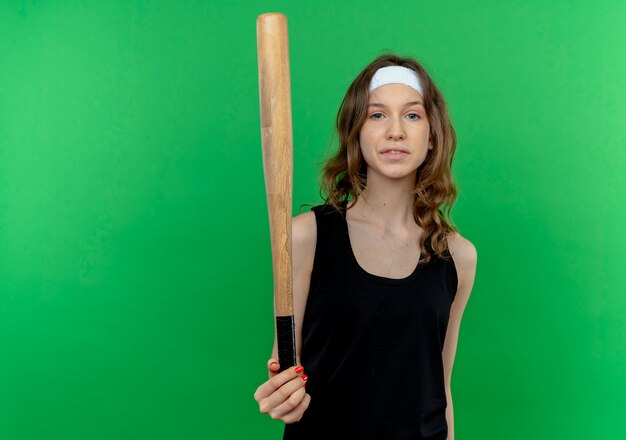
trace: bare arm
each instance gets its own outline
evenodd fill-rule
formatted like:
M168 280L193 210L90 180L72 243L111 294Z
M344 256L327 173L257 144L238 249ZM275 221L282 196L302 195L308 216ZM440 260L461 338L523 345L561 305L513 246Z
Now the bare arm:
M260 412L267 414L272 418L282 420L286 423L292 423L300 420L310 401L310 396L304 391L307 377L301 369L291 368L278 374L279 367L276 334L271 357L268 362L268 369L269 379L258 387L253 396L258 403ZM317 233L315 215L312 211L298 215L292 219L292 259L293 281L293 299L297 365L300 366L301 330L310 282L314 258Z
M449 247L457 269L458 285L454 301L452 305L443 350L443 358L447 404L446 413L446 418L448 425L448 440L454 440L454 417L453 402L451 390L451 381L453 365L457 348L460 326L463 314L469 299L474 282L477 263L477 252L473 244L456 232L448 238Z

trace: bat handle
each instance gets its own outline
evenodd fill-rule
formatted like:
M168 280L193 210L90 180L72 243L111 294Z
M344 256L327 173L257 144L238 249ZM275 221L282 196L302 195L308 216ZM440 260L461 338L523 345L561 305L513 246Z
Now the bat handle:
M278 351L280 370L281 372L291 367L296 365L295 340L295 330L294 315L288 316L276 316L276 323Z

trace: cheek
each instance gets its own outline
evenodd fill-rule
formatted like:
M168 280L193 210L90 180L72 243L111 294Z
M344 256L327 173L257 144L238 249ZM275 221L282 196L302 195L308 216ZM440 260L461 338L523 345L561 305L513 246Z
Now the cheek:
M361 138L360 143L360 148L359 146L360 151L361 159L369 163L375 153L372 150L372 145L370 141L369 143L366 137L365 138Z
M366 144L366 145L372 142L372 141L376 136L375 130L366 127L366 126L361 129L361 130L359 134L359 142L362 144Z

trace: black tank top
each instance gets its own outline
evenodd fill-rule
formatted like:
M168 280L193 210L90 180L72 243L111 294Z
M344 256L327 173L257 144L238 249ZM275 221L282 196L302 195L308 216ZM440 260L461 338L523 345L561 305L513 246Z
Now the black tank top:
M311 396L310 405L299 422L285 425L283 438L287 440L378 439L382 440L401 439L447 439L446 400L442 353L451 305L456 292L457 274L453 260L434 257L426 264L420 263L408 277L400 279L387 278L369 273L358 264L351 247L345 215L329 205L319 205L312 208L316 216L317 240L308 298L302 326L302 343L300 360L308 377L306 389Z

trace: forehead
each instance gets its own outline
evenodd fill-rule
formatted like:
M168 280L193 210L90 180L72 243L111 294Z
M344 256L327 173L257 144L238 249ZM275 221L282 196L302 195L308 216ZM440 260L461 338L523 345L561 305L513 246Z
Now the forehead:
M377 88L369 96L369 102L371 106L374 103L379 103L392 105L397 104L404 104L407 102L418 102L423 104L423 98L416 90L409 86L404 84L397 84L387 84Z

